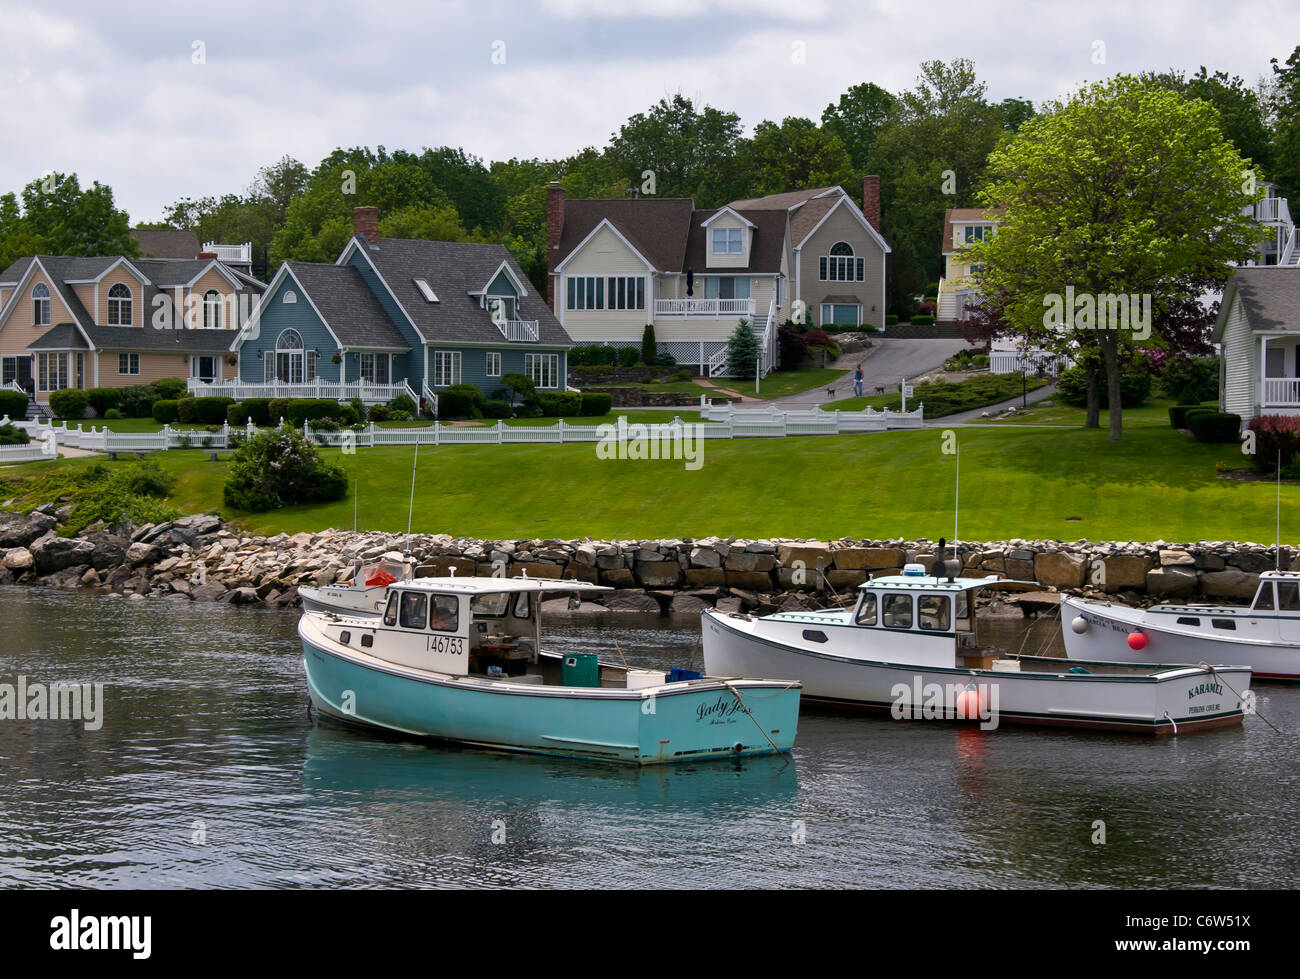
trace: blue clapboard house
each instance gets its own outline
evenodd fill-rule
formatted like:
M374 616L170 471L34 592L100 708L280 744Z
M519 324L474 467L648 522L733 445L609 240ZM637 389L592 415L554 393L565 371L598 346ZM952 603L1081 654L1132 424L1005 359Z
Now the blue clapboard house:
M435 406L438 391L454 384L473 383L491 398L507 373L528 375L539 392L565 390L566 355L573 342L503 245L379 238L377 208L355 208L354 235L334 264L285 262L270 283L249 323L230 347L238 359L238 380L214 383L209 393L245 397L359 397L368 404L388 402L401 393Z

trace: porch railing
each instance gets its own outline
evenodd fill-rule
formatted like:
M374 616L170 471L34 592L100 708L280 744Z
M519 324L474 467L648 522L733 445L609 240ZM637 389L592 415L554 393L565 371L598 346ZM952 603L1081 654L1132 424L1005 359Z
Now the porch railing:
M1300 378L1265 378L1261 385L1261 406L1266 407L1300 407Z
M195 396L226 396L241 400L248 398L320 398L347 401L357 396L366 404L386 403L394 398L404 394L417 401L415 394L406 382L382 384L363 381L340 383L317 379L307 383L222 381L206 382L196 378L189 378L187 384L188 391Z
M539 338L539 320L505 320L496 324L506 339L513 342L537 342Z
M660 299L655 302L655 317L712 318L748 316L752 319L755 313L755 305L753 299L711 299L680 298L676 299Z

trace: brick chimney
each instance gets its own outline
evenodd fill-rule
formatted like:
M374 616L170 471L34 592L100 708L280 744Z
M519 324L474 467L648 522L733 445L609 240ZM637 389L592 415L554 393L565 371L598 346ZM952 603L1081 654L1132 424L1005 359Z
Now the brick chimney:
M863 180L863 213L865 218L877 232L881 232L880 177L876 175L864 175Z
M373 247L378 245L378 219L379 211L377 207L370 206L362 207L354 207L354 234L364 237Z
M202 260L217 259L218 255L216 252L206 251L197 254L196 259Z
M555 310L554 291L554 279L551 274L555 264L555 251L560 241L564 220L565 192L559 182L553 181L547 187L546 211L547 223L547 302L550 309Z

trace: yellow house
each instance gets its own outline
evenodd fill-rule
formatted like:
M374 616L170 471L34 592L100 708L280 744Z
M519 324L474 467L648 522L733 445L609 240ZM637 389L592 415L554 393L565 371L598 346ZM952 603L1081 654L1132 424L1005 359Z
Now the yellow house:
M974 282L980 268L966 260L966 251L970 245L992 236L1004 209L950 208L945 213L942 252L945 259L945 272L940 281L935 315L936 321L945 322L966 319L969 315L966 306L979 298Z

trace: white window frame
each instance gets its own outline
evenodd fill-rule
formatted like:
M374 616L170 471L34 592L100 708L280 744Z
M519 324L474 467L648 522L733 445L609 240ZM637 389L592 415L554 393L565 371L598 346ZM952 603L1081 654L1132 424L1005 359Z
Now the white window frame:
M858 256L850 243L845 241L838 241L832 245L827 254L819 257L819 281L865 281L865 258ZM834 254L835 250L841 246L848 249L848 254Z
M133 326L133 295L130 287L123 283L115 283L109 288L107 298L107 323L111 326ZM125 297L113 294L119 291L125 292Z
M462 358L461 351L442 351L434 350L433 355L433 388L446 387L462 383Z
M32 289L33 312L33 326L49 326L51 319L51 303L49 286L42 282L36 284Z
M490 377L498 377L502 376L502 364L501 353L497 351L490 351L486 353L485 362L485 376Z
M727 228L712 228L712 249L714 254L743 254L743 228Z
M645 276L627 275L629 276L608 276L606 284L605 295L606 309L621 311L645 310Z
M135 376L140 374L140 355L137 353L119 353L118 370L118 375L130 375Z
M371 384L380 385L391 383L391 366L388 354L378 353L358 353L358 379ZM385 375L381 380L380 376L381 373ZM381 371L381 365L385 369Z
M537 389L559 389L559 354L527 353L524 357L524 372L533 382Z
M296 293L292 290L286 290L282 296L282 304L297 304L297 298Z
M203 294L203 329L221 329L223 315L221 294L218 290L210 289ZM216 297L214 301L209 297Z
M418 278L413 281L423 297L427 302L434 303L438 303L439 299L425 278Z
M964 226L964 243L968 244L985 241L992 237L994 229L993 225L989 224L973 224Z
M828 325L835 325L834 312L834 307L841 305L849 306L854 304L857 309L855 324L860 324L863 322L862 317L862 304L836 303L821 303L821 325L824 327Z
M42 392L51 392L69 387L70 372L66 353L37 353L37 378L38 390ZM54 385L50 386L51 376L54 380Z
M221 381L221 360L219 356L214 354L208 355L195 354L190 356L190 376L197 379L208 381ZM205 379L199 367L204 359L212 359L212 371L209 377Z

